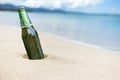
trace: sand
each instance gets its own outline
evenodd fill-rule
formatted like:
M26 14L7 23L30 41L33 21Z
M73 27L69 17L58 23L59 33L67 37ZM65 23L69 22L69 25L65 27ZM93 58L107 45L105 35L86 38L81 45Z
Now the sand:
M41 60L29 60L26 55L26 51L25 51L23 43L21 37L21 29L18 27L2 26L1 24L0 29L0 80L120 80L120 53L116 53L108 51L106 51L102 49L88 46L80 44L74 43L73 43L69 41L62 40L52 35L43 33L39 33L41 42L43 49L44 53L46 56L46 58Z

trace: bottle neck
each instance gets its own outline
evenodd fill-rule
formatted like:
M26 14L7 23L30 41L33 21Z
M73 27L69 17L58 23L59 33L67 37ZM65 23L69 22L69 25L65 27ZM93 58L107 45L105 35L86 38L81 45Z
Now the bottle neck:
M26 27L30 27L32 24L29 17L24 8L21 8L18 10L20 19L21 26L22 28Z

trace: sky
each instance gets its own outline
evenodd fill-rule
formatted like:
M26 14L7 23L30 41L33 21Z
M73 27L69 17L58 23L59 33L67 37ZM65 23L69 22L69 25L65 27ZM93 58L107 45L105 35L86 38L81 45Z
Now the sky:
M8 4L19 5L23 5L29 7L33 7L35 8L42 7L50 9L61 9L69 11L85 12L90 13L105 13L116 14L120 14L120 0L0 0L0 3L3 4L10 3Z

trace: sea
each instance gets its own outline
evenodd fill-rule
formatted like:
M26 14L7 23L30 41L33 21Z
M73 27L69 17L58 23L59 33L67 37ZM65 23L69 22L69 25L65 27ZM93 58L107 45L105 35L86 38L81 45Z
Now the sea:
M63 39L78 43L78 44L82 44L92 46L98 47L103 49L111 51L120 52L120 16L118 15L106 15L88 14L75 14L57 13L35 13L29 12L28 14L34 26L37 30L37 31L42 32L49 34L52 34L62 39ZM2 11L0 11L0 24L3 25L10 25L14 27L20 27L20 24L18 12Z

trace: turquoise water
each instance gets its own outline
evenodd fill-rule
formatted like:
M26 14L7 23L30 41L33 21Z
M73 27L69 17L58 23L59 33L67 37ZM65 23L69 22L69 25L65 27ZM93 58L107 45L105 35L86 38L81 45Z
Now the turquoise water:
M94 15L72 14L65 14L47 13L29 13L29 15L36 29L39 31L56 35L66 39L72 40L82 43L80 42L84 43L98 46L102 48L116 51L120 51L120 16L116 16ZM0 24L7 25L14 25L19 27L20 26L19 22L19 18L18 13L14 12L0 12Z

